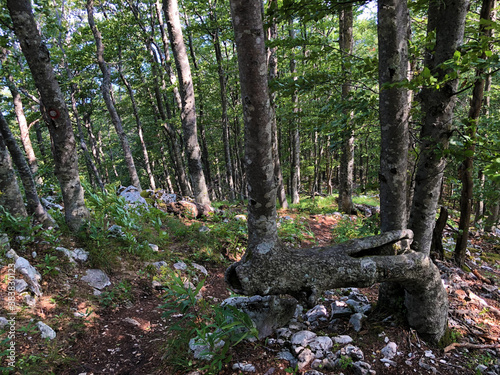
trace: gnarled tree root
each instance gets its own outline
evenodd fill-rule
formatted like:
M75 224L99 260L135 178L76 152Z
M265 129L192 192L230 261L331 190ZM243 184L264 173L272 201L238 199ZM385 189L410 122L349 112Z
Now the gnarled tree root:
M398 230L384 233L380 235L353 240L332 247L301 249L290 249L281 247L263 251L249 250L241 261L230 266L226 272L226 281L234 291L246 295L267 295L288 294L299 299L307 299L310 304L326 290L342 287L368 287L379 282L391 281L400 283L406 289L405 305L407 309L407 318L409 323L423 338L432 342L438 342L443 335L447 326L448 302L447 294L441 281L439 270L426 255L407 249L396 255L379 255L387 254L388 249L395 249L402 243L409 243L413 237L412 230Z

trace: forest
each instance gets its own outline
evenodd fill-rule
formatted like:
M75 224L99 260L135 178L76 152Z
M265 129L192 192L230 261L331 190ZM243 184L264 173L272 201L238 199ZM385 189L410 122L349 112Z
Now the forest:
M493 0L340 1L336 0L208 0L202 3L191 0L1 0L0 34L0 372L7 374L289 374L500 374L500 113L497 3Z

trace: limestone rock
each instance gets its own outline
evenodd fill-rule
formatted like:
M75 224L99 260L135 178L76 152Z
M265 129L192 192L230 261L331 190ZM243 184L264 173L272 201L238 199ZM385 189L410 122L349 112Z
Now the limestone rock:
M304 330L296 333L292 336L291 341L292 345L296 346L300 346L304 347L308 345L309 342L313 340L317 336L316 333L310 331Z
M281 298L278 296L257 296L248 297L232 297L227 299L222 302L221 306L230 305L247 314L253 322L259 333L259 339L269 336L273 333L276 328L282 327L289 322L293 315L297 301L292 298Z
M244 372L256 372L255 366L251 365L253 364L243 363L234 363L232 367L233 370L238 370Z
M333 341L337 344L341 345L345 345L350 343L354 341L353 340L350 336L346 335L341 335L333 338Z
M223 347L226 343L222 340L218 340L213 344L215 344L214 348L210 348L209 342L207 338L203 339L201 338L195 339L197 338L192 338L189 342L189 347L192 351L195 359L209 360L214 356L209 352L213 352ZM210 333L207 335L211 335Z
M392 359L397 355L397 344L393 342L389 342L381 351L381 354L386 358L391 360Z
M120 191L119 195L125 199L128 203L137 204L142 204L146 205L147 204L146 199L142 197L138 188L134 186L131 185Z
M81 278L81 280L86 282L91 286L99 290L103 289L107 286L112 284L111 283L109 278L102 270L96 269L90 269L86 271L86 275Z
M321 320L325 320L325 322L328 318L328 313L326 307L323 305L318 305L313 308L305 313L305 315L306 319L310 322L315 322Z
M349 322L353 327L356 332L358 332L361 330L362 326L362 322L366 317L367 316L361 313L355 313L357 314L353 314L350 319Z
M37 321L37 326L39 329L41 333L41 337L43 338L47 338L51 340L55 338L56 337L56 333L51 327L40 321L38 323Z

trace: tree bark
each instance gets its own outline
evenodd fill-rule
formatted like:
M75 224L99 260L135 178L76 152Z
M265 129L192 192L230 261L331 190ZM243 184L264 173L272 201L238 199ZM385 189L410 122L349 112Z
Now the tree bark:
M379 178L380 184L381 232L406 229L407 221L407 171L409 135L408 130L408 119L410 106L407 89L403 87L396 87L390 86L405 81L407 77L408 62L409 15L406 1L390 0L379 0L378 5L378 34L379 56L379 115L381 134L381 149ZM380 286L377 307L385 310L392 311L400 308L399 302L400 297L404 296L404 291L400 285L392 283L384 283Z
M446 225L448 217L448 212L447 207L441 206L440 213L433 232L432 242L431 249L431 256L433 256L437 259L444 260L444 248L442 243L443 237L443 231Z
M276 220L276 188L272 150L272 116L268 91L267 68L265 45L265 36L263 31L260 0L231 0L231 11L237 49L239 71L245 128L245 163L248 186L248 242L247 251L244 258L249 259L255 254L265 255L275 247L278 240Z
M342 151L340 163L339 206L339 210L348 214L352 214L354 210L352 199L353 185L354 155L354 138L351 120L352 115L351 110L345 108L343 116L346 122L343 134ZM339 13L339 41L340 51L342 58L342 69L345 75L344 82L342 85L342 101L347 104L350 95L351 87L349 79L349 70L346 63L352 55L354 42L353 37L353 13L352 4L344 4Z
M27 204L27 213L33 216L36 221L40 223L46 228L56 225L55 221L46 210L41 203L37 191L32 172L21 150L17 144L7 122L0 112L0 132L4 143L10 152L11 158L16 166L24 188ZM21 196L20 204L24 206Z
M295 89L291 99L293 107L293 112L291 124L291 151L292 156L291 165L291 188L292 204L298 204L300 200L299 192L300 188L300 128L298 115L299 111L297 91ZM296 63L293 51L292 50L290 62L290 72L293 76L293 80L297 80L296 73ZM293 20L289 20L289 35L291 39L295 39L295 34Z
M43 184L43 180L41 178L38 174L38 164L37 160L32 144L29 134L29 130L26 118L24 112L23 105L20 94L15 85L13 77L9 73L7 84L12 95L14 106L15 114L19 125L21 140L24 149L27 157L29 166L35 182L40 185Z
M476 75L470 107L466 124L466 134L468 139L465 143L464 148L467 153L460 167L460 178L462 182L462 187L460 201L460 217L458 229L459 231L456 243L454 254L455 261L459 266L463 267L465 261L472 209L473 187L473 160L478 122L483 101L484 94L485 80L483 76L485 72L483 68L476 68ZM491 20L492 12L495 0L483 0L480 15L480 22L483 20L487 21ZM489 25L482 23L479 27L479 32L482 36L487 37L491 36L492 32ZM481 58L487 59L486 55L483 51Z
M15 217L26 217L27 213L22 196L12 164L12 160L6 146L2 133L0 133L0 206L6 209L6 211ZM5 121L0 111L0 119L2 123L2 128Z
M188 166L192 181L193 192L197 203L210 205L210 201L203 171L201 159L201 152L198 141L196 120L195 99L193 83L187 53L182 34L179 15L177 0L163 0L165 15L167 19L167 27L177 69L178 72L182 103L181 120L183 128L184 140L188 162Z
M288 209L288 203L284 186L282 170L279 149L278 129L276 115L276 93L271 91L270 92L270 100L272 112L273 134L273 152L275 163L274 167L278 186L277 195L280 206L284 209ZM270 41L278 39L278 34L275 14L278 10L278 4L277 0L272 0L268 2L268 9L267 13L270 18L267 23L269 24L266 31L266 40ZM269 77L269 81L276 79L278 74L277 46L271 48L267 48L267 56Z
M48 126L54 149L55 173L61 187L65 209L65 219L70 229L76 231L80 228L85 220L90 216L85 204L83 190L79 179L78 168L78 162L75 139L67 107L59 85L55 77L48 50L42 41L33 15L30 0L8 0L7 4L13 23L15 32L27 61L39 92L44 106L47 110L49 117Z
M101 87L102 94L112 121L119 138L128 170L132 185L136 187L140 190L142 189L126 133L123 128L121 119L116 109L111 96L111 77L108 66L104 58L104 46L102 42L102 37L100 32L97 28L94 19L94 13L93 0L87 0L86 6L88 17L88 21L96 43L98 65L103 75Z
M415 188L408 226L415 234L413 245L414 249L429 256L432 239L432 234L435 223L435 217L443 173L445 166L444 150L448 148L457 89L458 79L454 79L442 84L439 89L428 87L424 88L419 95L424 116L420 137L420 152L415 181ZM436 34L435 46L433 51L427 51L425 65L439 82L444 79L445 75L451 73L451 69L443 67L442 63L452 58L455 52L462 42L464 33L465 18L468 10L468 0L433 0L429 2L428 25L428 35Z
M135 99L134 92L131 86L128 81L125 77L121 69L121 64L119 67L119 74L122 81L126 87L130 97L132 105L133 112L136 123L138 134L139 140L140 142L147 174L149 179L150 187L152 190L156 190L156 185L150 162L147 148L144 140L143 129L142 124L140 119L137 105Z

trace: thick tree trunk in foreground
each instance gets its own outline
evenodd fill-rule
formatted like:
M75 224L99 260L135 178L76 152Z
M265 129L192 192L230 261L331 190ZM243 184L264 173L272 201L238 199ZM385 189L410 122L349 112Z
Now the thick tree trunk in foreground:
M379 0L378 5L379 80L380 89L379 98L379 114L381 134L381 149L379 178L380 182L381 232L406 229L407 219L407 169L409 136L408 131L408 119L410 106L407 89L403 87L390 87L389 85L403 82L407 79L408 57L409 17L406 1L392 0ZM399 284L384 283L380 286L377 307L390 311L398 309L400 297L404 295L404 291Z
M27 203L27 208L28 214L33 215L36 221L40 223L45 227L55 226L56 225L54 220L48 213L41 203L37 191L32 172L20 148L17 144L3 115L0 112L0 132L16 166L22 181L24 187Z
M6 147L2 134L0 132L0 206L6 209L7 212L16 217L26 217L27 213L19 186L14 172L10 155ZM0 112L1 119L4 121Z
M197 130L194 89L188 57L182 34L177 0L163 0L164 10L167 20L167 27L179 78L179 84L181 92L182 106L181 119L183 130L185 147L188 160L188 167L192 181L193 192L197 203L209 205L211 204L201 162L201 152L198 141Z
M49 116L48 126L54 149L55 173L61 188L65 209L65 218L70 230L77 231L90 214L85 206L83 189L80 182L78 171L78 160L75 139L67 107L59 85L55 77L48 50L42 42L32 13L31 2L27 0L8 0L7 3L16 35L21 45L22 51L26 59L45 108Z
M420 95L424 117L420 138L420 152L415 181L415 188L408 226L415 234L413 245L414 249L429 256L436 212L445 165L444 150L448 148L455 104L458 79L454 79L442 84L438 90L432 87L422 89ZM435 32L436 38L435 46L433 51L427 51L425 62L425 67L440 81L444 79L445 75L452 73L450 68L444 69L441 64L452 58L455 52L462 42L464 33L465 18L468 10L468 0L431 0L429 6L428 35Z
M245 165L248 184L248 246L245 259L251 258L254 253L263 255L273 250L278 240L276 220L276 187L274 169L274 161L272 151L272 118L270 102L268 91L267 68L265 45L265 37L262 24L260 0L234 0L230 3L237 50L245 128Z
M345 109L343 114L346 124L343 134L342 149L340 164L339 199L338 197L339 210L350 215L354 210L352 199L354 170L354 139L351 121L351 110ZM342 85L342 101L348 103L351 89L351 84L349 78L349 71L346 62L349 61L353 51L353 13L352 4L345 4L339 13L339 45L342 58L342 66L345 76L344 82Z
M405 303L409 325L418 331L421 336L435 342L441 338L447 326L448 300L446 291L442 284L439 271L430 258L423 254L409 250L399 255L385 256L381 255L389 248L398 247L400 241L410 242L413 235L410 230L384 232L380 235L349 241L332 247L304 249L294 249L276 248L267 253L255 252L251 258L232 265L226 272L226 280L236 292L247 295L289 294L300 299L306 298L311 305L326 290L344 287L368 287L378 282L398 282L406 289Z
M94 13L93 0L87 0L87 7L88 21L96 42L97 56L98 64L103 75L101 89L103 96L105 102L112 121L120 141L124 155L125 162L127 166L132 185L141 190L141 186L138 174L135 165L129 143L125 132L123 128L121 119L114 105L111 94L111 77L108 66L104 58L104 48L100 31L96 27L94 19Z

